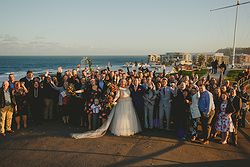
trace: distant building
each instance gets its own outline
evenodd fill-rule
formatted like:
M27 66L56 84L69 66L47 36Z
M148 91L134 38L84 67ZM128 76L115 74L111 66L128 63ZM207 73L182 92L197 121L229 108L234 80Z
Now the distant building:
M161 62L161 56L156 54L152 54L148 55L148 63L151 64L160 64Z
M236 54L235 57L235 64L242 65L250 65L250 55L249 54L245 54L241 53L243 54ZM232 61L232 58L230 58L230 61Z
M199 54L195 54L192 56L192 60L194 64L201 64L201 66L208 66L206 65L210 66L212 61L215 60L219 61L218 62L218 64L220 64L224 61L225 64L229 64L229 56L225 56L224 53L197 53ZM200 56L204 57L204 59L202 62L198 62L200 61L199 58Z
M229 64L229 56L225 56L224 53L215 53L213 56L213 58L217 60L218 62L218 64L220 64L224 61L225 64Z
M170 64L174 63L183 64L191 64L192 62L192 55L188 53L174 52L169 52L163 55L161 55L161 62L164 64Z

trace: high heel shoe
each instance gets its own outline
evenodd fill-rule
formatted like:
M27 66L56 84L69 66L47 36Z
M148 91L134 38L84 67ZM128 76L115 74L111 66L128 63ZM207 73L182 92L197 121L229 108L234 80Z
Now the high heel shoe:
M224 145L227 144L227 141L223 141L222 143L222 141L219 143Z

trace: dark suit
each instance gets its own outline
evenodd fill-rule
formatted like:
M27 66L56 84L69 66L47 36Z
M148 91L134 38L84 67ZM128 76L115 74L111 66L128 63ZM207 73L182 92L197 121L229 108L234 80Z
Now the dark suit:
M57 72L56 77L58 81L58 86L61 87L62 87L64 82L63 79L62 73Z
M226 109L227 113L232 113L231 117L235 128L235 130L232 135L232 140L235 145L237 144L237 137L238 121L239 117L241 108L242 108L242 102L241 98L240 98L237 96L233 97L229 97L229 102Z
M29 90L33 87L33 80L28 80L27 77L23 77L25 78L21 78L20 81L20 82L24 82L25 83L25 87Z
M139 84L136 90L135 89L134 85L131 85L129 89L130 89L132 100L136 111L140 121L142 127L144 127L144 101L143 96L145 92L145 89L140 85Z
M97 83L98 88L101 90L101 96L104 97L106 93L108 86L107 87L107 82L103 80L98 80Z

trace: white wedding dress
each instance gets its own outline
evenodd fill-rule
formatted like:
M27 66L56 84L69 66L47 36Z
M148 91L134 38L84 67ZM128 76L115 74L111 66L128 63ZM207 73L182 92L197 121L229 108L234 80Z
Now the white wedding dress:
M72 137L76 139L87 138L96 138L100 137L104 135L109 128L112 134L119 136L130 136L135 134L141 131L140 121L139 120L135 111L135 109L132 102L132 98L130 96L130 90L127 88L122 88L120 87L118 92L114 100L114 101L118 100L117 103L112 110L107 120L101 127L94 131L89 131L84 133L72 134Z

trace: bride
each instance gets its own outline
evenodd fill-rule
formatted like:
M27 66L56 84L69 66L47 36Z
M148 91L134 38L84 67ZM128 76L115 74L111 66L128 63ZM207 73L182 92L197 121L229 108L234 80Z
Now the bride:
M114 101L115 102L117 101L116 105L113 108L107 120L101 127L94 131L85 132L85 133L72 134L72 137L76 139L85 138L97 138L103 136L109 128L111 132L115 135L120 136L130 136L135 134L141 131L140 121L139 120L136 114L135 109L133 105L132 100L130 96L130 91L127 86L127 81L123 78L120 82L120 86L115 98Z

